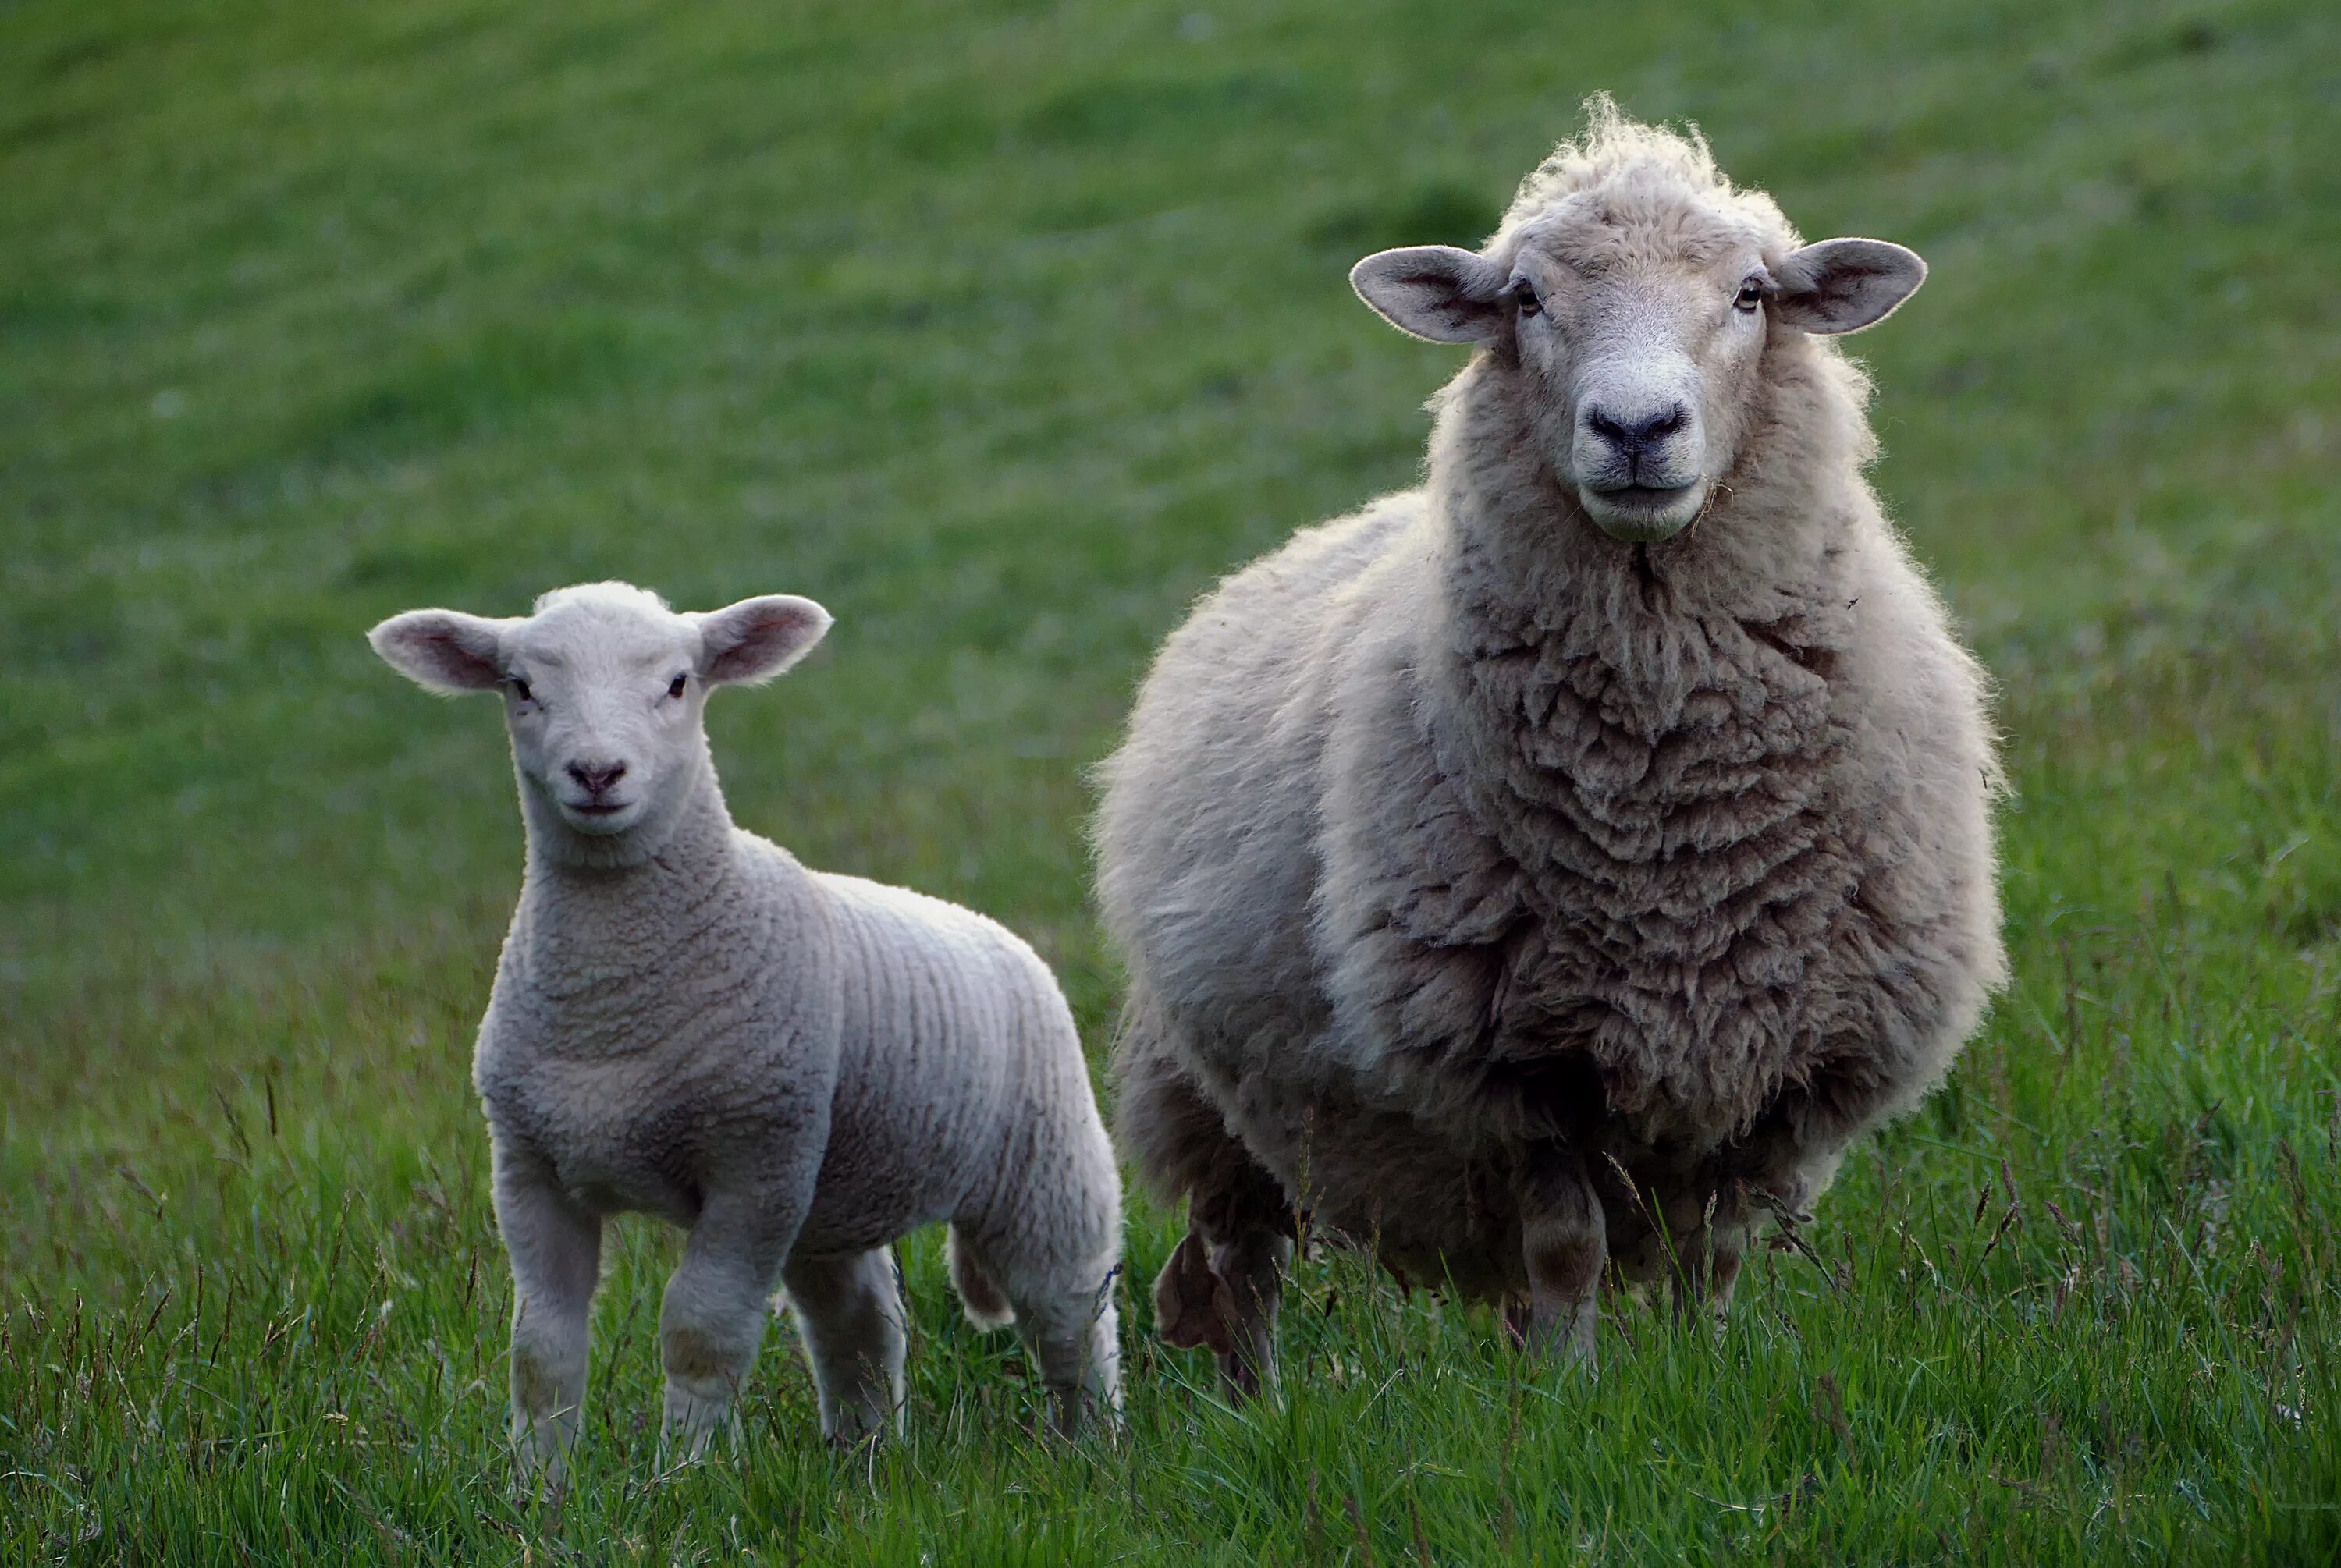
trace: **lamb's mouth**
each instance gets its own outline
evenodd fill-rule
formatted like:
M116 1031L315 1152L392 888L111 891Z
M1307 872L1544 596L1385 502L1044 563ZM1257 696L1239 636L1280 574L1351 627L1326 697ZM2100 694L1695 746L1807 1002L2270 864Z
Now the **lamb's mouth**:
M562 802L564 814L570 818L573 826L590 833L616 831L623 824L622 819L632 813L635 802L596 799L583 802L566 800Z
M1658 487L1633 484L1604 490L1581 485L1578 494L1588 514L1605 533L1626 542L1657 542L1674 536L1695 518L1705 500L1706 485L1702 480L1678 486Z

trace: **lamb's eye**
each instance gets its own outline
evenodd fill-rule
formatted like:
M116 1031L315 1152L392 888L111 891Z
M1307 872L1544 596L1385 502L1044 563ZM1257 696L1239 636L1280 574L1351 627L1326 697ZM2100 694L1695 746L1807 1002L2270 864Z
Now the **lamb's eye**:
M510 685L513 694L517 700L524 702L532 699L532 690L528 681L517 676L510 677Z
M1543 305L1533 283L1526 278L1515 279L1511 286L1510 294L1519 314L1523 317L1534 316L1541 313Z
M684 693L687 685L688 674L678 674L673 678L667 690L667 696L671 699L681 699Z
M1764 288L1760 279L1751 277L1743 283L1735 299L1735 308L1743 313L1751 313L1758 308L1764 296Z

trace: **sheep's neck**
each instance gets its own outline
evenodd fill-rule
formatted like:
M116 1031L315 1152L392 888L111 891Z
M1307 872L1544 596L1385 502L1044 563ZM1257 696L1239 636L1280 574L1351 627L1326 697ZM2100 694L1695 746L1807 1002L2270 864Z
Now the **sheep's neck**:
M1770 830L1767 814L1730 805L1757 769L1775 779L1812 776L1838 741L1828 683L1852 628L1836 578L1847 520L1828 485L1757 453L1694 529L1661 545L1632 545L1600 534L1567 489L1502 426L1502 410L1468 371L1442 409L1429 475L1439 600L1429 625L1421 673L1447 700L1429 707L1443 766L1493 825L1553 819L1500 804L1521 800L1571 821L1610 865L1643 864L1694 839L1719 844ZM1539 847L1527 839L1514 849L1532 861Z

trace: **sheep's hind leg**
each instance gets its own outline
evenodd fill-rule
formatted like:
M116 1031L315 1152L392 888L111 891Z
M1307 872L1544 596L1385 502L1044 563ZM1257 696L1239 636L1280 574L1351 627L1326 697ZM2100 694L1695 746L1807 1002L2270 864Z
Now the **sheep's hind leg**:
M586 1383L591 1304L598 1278L601 1220L569 1199L544 1167L512 1153L500 1138L494 1147L493 1198L499 1227L509 1255L515 1285L510 1354L511 1434L524 1484L533 1482L546 1500L557 1500L564 1485L566 1454L577 1427Z
M1293 1251L1294 1215L1280 1186L1229 1132L1222 1115L1187 1077L1161 1024L1143 1003L1144 988L1134 985L1117 1073L1121 1093L1116 1125L1122 1144L1157 1192L1190 1198L1190 1229L1157 1278L1151 1290L1159 1336L1175 1347L1210 1346L1217 1357L1224 1393L1237 1401L1275 1385L1275 1334L1283 1273Z
M1592 1369L1596 1360L1599 1287L1607 1255L1606 1225L1601 1204L1581 1157L1554 1149L1539 1153L1522 1173L1518 1190L1522 1219L1522 1248L1529 1293L1525 1323L1514 1317L1514 1327L1530 1350Z
M823 1436L844 1447L899 1430L905 1399L904 1367L906 1347L903 1310L892 1249L883 1246L843 1257L790 1259L782 1275L817 1385Z
M1190 1228L1155 1283L1154 1298L1161 1335L1173 1345L1207 1345L1214 1351L1225 1394L1237 1402L1275 1389L1277 1379L1276 1333L1283 1277L1293 1254L1293 1215L1280 1184L1240 1150L1230 1144L1227 1156L1190 1194Z

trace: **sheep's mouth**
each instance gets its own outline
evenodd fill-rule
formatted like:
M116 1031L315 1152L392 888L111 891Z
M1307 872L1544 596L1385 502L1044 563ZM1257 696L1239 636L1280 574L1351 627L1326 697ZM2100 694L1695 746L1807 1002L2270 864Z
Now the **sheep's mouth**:
M1589 517L1609 536L1629 542L1657 542L1674 536L1695 518L1706 496L1703 480L1678 486L1659 487L1632 484L1609 489L1579 488L1579 499Z

